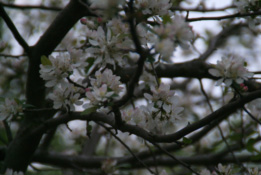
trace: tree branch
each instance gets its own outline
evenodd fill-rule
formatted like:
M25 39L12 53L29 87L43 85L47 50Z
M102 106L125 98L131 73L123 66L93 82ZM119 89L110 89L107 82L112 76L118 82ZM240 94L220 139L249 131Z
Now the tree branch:
M20 34L10 18L4 9L1 3L0 6L0 16L2 17L9 28L13 35L17 41L22 47L27 54L30 54L30 50L31 51L27 43Z
M41 5L21 5L9 4L1 2L0 5L4 6L4 7L16 9L26 10L33 9L44 10L48 10L58 12L62 10L62 8L56 7L49 7Z
M212 129L214 124L215 127L219 122L223 120L238 109L242 107L247 103L257 98L261 98L261 90L257 90L259 91L252 92L246 95L243 95L242 98L225 105L202 119L191 124L176 132L172 134L166 135L153 135L140 127L124 123L119 130L123 132L129 132L130 134L134 134L150 142L156 142L169 143L177 141L183 137L205 126L210 125ZM106 115L107 114L99 113L95 112L88 115L83 115L79 112L72 112L70 115L66 114L60 117L48 120L41 125L32 132L35 134L46 131L46 130L68 122L74 120L79 120L98 121L106 123L110 125L115 128L114 118ZM207 128L207 133L209 130Z
M44 55L48 56L54 50L64 37L67 33L80 18L86 15L92 15L85 6L83 6L79 1L81 0L71 0L69 4L60 12L56 18L49 27L36 44L36 45L30 48L31 53L28 53L29 59L29 65L27 74L26 95L26 103L34 106L41 109L45 107L45 88L43 79L40 76L39 72L41 60L41 56ZM7 152L2 170L3 173L7 167L16 171L20 171L25 172L30 161L35 151L38 146L42 136L44 132L39 132L34 135L30 133L41 124L46 118L51 117L51 114L42 112L33 111L28 113L27 111L24 119L21 124L16 136L9 146Z
M79 169L79 168L86 169L100 169L102 162L108 159L108 157L96 157L92 156L90 157L70 155L65 155L52 152L36 152L31 162L36 162L45 164L53 166L57 166L62 168L66 168ZM182 156L175 157L180 161L184 162L191 165L202 165L206 166L209 165L216 165L219 163L225 164L230 163L235 163L235 159L231 156L227 156L223 157L223 156L218 157L214 154L205 154L201 155L184 157ZM166 166L171 167L179 165L180 163L170 158L162 157L164 158L157 158L157 163L152 159L143 160L149 167L156 166ZM237 159L242 162L247 162L260 163L261 160L254 160L251 158L255 155L248 154L243 155L237 155ZM125 170L140 168L144 168L143 165L136 162L131 164L127 167L119 168ZM111 157L110 159L117 160L117 162L121 162L121 159L124 159L124 157L118 158ZM120 163L117 165L122 165L126 163Z
M201 21L206 20L218 20L229 19L239 17L246 17L250 16L252 17L257 16L261 14L261 12L254 12L252 13L246 13L244 14L238 13L230 15L221 16L215 17L205 17L191 18L187 18L186 21L189 22Z

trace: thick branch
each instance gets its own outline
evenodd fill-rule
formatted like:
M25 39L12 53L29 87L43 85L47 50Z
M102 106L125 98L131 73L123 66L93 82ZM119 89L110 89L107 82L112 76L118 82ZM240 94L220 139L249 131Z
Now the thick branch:
M88 14L88 9L79 2L79 0L72 0L58 16L39 40L36 45L31 48L32 50L30 54L28 54L29 58L29 65L27 79L26 96L27 100L27 104L30 104L38 108L44 108L45 102L45 88L43 79L41 79L39 74L40 64L40 59L42 55L48 56L57 46L61 41L66 34L81 17ZM44 132L39 132L33 135L31 133L33 129L43 122L45 118L53 115L50 113L46 113L40 112L34 111L36 112L26 112L26 116L22 123L16 136L9 146L6 155L4 169L3 167L2 172L4 172L6 168L10 168L16 171L20 171L25 172L38 145Z
M160 64L160 65L156 67L156 72L159 78L160 77L167 77L171 78L176 77L181 77L196 78L200 78L198 79L205 78L216 79L218 78L211 75L208 73L208 69L212 68L211 65L206 63L202 60L195 59L195 60L190 61L182 63L172 64Z

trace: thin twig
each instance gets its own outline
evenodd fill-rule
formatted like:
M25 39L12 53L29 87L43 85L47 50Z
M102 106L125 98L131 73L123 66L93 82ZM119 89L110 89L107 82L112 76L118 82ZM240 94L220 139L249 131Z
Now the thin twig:
M159 150L163 151L163 152L174 160L176 161L183 166L189 170L197 175L201 175L200 174L191 168L190 165L189 165L173 156L172 154L163 148L158 144L154 142L151 142L152 144L156 146Z
M150 153L151 154L154 161L156 165L155 168L156 173L158 174L159 173L158 168L158 164L157 166L158 160L157 162L156 156L154 150L153 152L151 148L148 144L146 140L145 142L145 146L146 145Z
M87 88L77 83L70 79L70 77L67 77L67 79L69 82L70 83L74 85L76 87L83 88L81 89L85 89Z
M230 15L227 15L215 17L203 17L191 18L185 20L188 22L194 22L198 21L211 20L218 20L229 19L239 17L245 17L252 16L256 16L261 14L261 12L255 12L251 13L246 13L244 14L238 13Z
M28 56L25 54L17 55L13 55L0 53L0 57L4 57L17 58L23 57L24 56Z
M41 5L23 5L9 4L1 2L0 5L4 6L4 7L16 9L27 10L32 10L36 9L41 10L47 10L54 11L58 12L62 10L62 8L58 7L49 7Z
M201 92L202 92L206 99L208 105L211 111L212 112L213 112L213 108L210 102L209 98L204 89L203 84L201 79L199 79Z
M24 51L28 54L30 53L30 48L26 42L20 34L12 21L6 12L1 4L0 5L0 15L4 20L7 25L11 31L13 35L19 44L23 47Z
M260 125L261 125L261 121L260 121L254 116L243 106L242 107L242 108L250 117L252 119ZM240 98L244 97L242 95L235 86L232 85L232 87L235 91L240 97Z
M226 6L228 7L218 8L203 8L201 7L193 8L177 7L172 7L171 10L176 11L189 11L200 12L204 12L202 13L206 12L210 12L223 11L231 8L235 8L235 6Z
M6 132L7 137L8 139L8 143L10 143L13 139L12 133L9 125L7 121L5 120L3 121Z
M135 154L122 140L112 132L110 128L106 127L105 125L100 122L97 122L98 124L104 128L117 140L129 151L131 155L143 165L151 174L158 174L156 173L149 168L145 163L144 165L144 162L138 158Z
M218 124L218 129L220 133L221 137L230 153L231 153L232 156L239 166L241 166L245 171L246 169L242 163L238 160L234 154L234 153L231 148L226 139L220 126ZM212 113L213 113L213 108L211 104L208 96L204 89L204 88L201 78L200 80L200 84L201 90L206 99L208 105Z
M241 108L251 117L249 118L251 118L260 125L261 125L261 121L260 121L254 116L244 107Z
M135 19L133 18L134 10L133 4L133 0L132 0L128 3L129 7L129 8L126 13L127 13L129 26L130 26L130 33L135 46L136 51L140 56L140 57L137 63L138 67L135 72L133 76L129 82L127 86L127 93L119 100L115 102L115 106L120 107L124 105L130 100L133 95L135 87L138 82L141 75L143 71L144 64L147 57L148 51L144 50L141 45L141 43L139 39L139 36L136 30Z

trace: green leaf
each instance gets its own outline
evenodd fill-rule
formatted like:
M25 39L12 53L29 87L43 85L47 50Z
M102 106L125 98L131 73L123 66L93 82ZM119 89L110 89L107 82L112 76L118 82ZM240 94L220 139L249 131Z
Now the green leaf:
M87 128L87 132L90 133L92 132L92 124L91 126L88 122Z
M85 69L85 72L88 73L89 69L92 67L95 60L95 58L93 57L88 57L87 60L88 65Z
M192 140L186 137L183 137L183 143L186 144L191 144L192 142Z
M23 104L22 107L25 108L35 108L35 106L30 104Z
M261 154L257 154L259 155L252 156L251 159L252 161L256 161L261 160Z
M237 141L242 139L242 134L240 133L236 133L232 134L229 138L233 141Z
M5 101L5 98L4 97L0 97L0 101L3 102Z
M163 24L170 23L172 22L171 17L169 15L165 15L161 18L163 19Z
M251 138L252 139L249 139L246 145L246 149L250 152L254 152L255 150L254 145L256 142L256 140Z
M97 108L98 107L93 107L89 108L85 110L80 114L82 115L87 115L93 112L96 112Z
M41 56L41 61L42 65L47 66L48 65L52 65L51 61L44 55Z
M149 62L153 62L151 63L155 62L155 58L153 56L149 55L147 61Z

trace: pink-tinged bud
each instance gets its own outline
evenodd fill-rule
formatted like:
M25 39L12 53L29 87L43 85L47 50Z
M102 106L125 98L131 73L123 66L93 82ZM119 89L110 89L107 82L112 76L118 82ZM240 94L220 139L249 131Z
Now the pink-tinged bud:
M246 86L244 86L243 90L246 91L248 91L248 87Z
M246 87L245 86L244 83L241 83L240 86L242 88Z
M86 25L87 23L87 19L85 18L81 18L83 19L80 19L81 24Z
M92 89L88 88L87 88L86 87L85 92L88 92Z
M100 17L97 18L98 23L102 23L103 21L104 20Z

